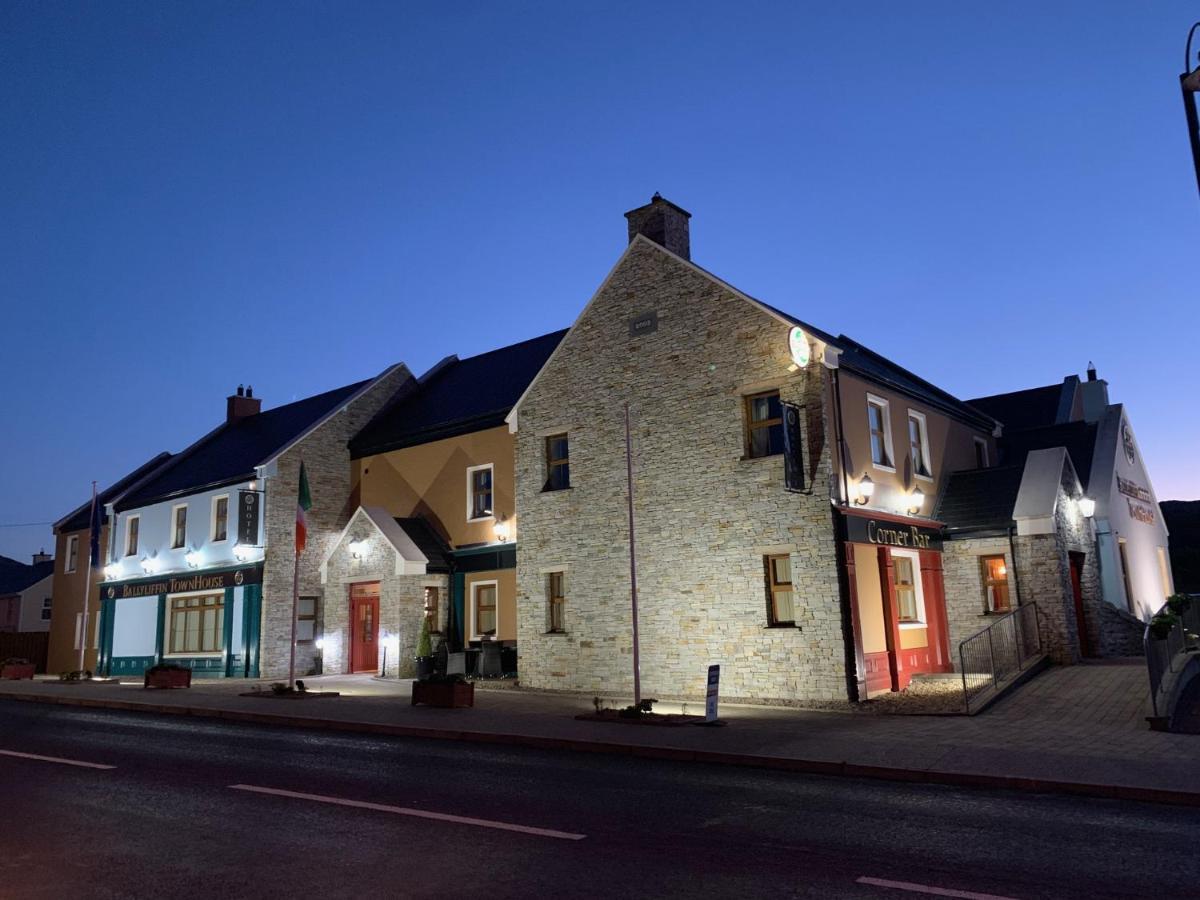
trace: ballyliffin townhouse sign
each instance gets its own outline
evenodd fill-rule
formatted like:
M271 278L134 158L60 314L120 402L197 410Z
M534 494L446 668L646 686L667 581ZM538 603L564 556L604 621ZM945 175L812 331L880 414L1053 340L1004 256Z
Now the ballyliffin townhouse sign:
M221 590L246 584L256 584L261 582L262 574L261 565L217 573L183 575L103 586L105 599L119 599L210 590Z

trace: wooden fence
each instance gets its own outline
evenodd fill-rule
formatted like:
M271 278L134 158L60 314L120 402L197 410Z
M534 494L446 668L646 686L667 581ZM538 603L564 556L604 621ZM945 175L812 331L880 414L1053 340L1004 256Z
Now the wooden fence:
M49 632L0 632L0 661L10 658L20 658L27 659L34 663L37 672L42 673L46 672Z

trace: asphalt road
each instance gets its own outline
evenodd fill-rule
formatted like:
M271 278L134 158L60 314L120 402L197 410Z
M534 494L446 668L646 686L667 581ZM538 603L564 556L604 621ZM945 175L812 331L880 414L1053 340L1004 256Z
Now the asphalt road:
M1200 812L1186 808L772 773L712 766L407 739L375 738L0 701L0 898L165 898L568 897L777 896L918 898L922 896L1083 897L1200 896Z

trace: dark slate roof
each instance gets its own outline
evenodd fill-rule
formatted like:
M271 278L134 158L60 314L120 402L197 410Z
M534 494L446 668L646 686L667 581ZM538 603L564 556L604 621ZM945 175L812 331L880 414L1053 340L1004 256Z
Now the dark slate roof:
M103 505L111 502L123 492L167 463L172 457L171 453L165 451L158 454L98 494L98 501L101 505L101 523L108 521ZM54 525L55 532L84 530L90 526L90 509L91 503L90 498Z
M1007 428L1020 429L1050 426L1056 424L1063 387L1062 383L968 400L969 404L1003 423Z
M403 518L397 517L396 521L428 559L427 572L449 572L450 549L448 545L431 525L424 519L420 517Z
M990 431L995 424L987 413L979 410L905 369L846 335L838 335L834 345L841 347L843 352L839 358L839 366L884 386L900 391L936 409Z
M568 331L562 330L461 360L452 360L436 370L414 390L406 394L378 415L350 441L351 456L355 459L500 425Z
M933 513L933 518L944 523L948 533L1008 529L1013 523L1012 516L1024 469L1022 465L1007 465L990 468L957 471L950 474Z
M123 510L145 505L151 502L253 477L255 468L353 396L372 380L365 380L224 424L179 454L159 473L118 500L115 508Z
M53 560L31 564L26 564L4 557L0 557L4 564L0 568L0 594L12 594L20 592L53 574L54 564Z
M1068 452L1082 487L1087 490L1098 430L1098 424L1078 420L1048 427L1005 432L999 443L1002 464L1023 466L1026 457L1030 451L1058 447L1064 447Z

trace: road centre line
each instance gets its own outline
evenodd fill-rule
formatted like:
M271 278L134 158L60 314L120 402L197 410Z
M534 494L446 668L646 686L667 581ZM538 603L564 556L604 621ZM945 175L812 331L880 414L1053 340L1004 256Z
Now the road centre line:
M861 884L926 894L940 897L959 898L963 900L1015 900L1011 898L992 894L942 888L908 882L896 881L863 876L856 879L857 883Z
M102 770L111 770L117 767L113 765L108 765L28 753L6 750L0 750L0 755L67 765Z
M585 839L586 835L469 817L464 817L429 811L299 792L241 784L229 785L231 789L371 810L447 822L521 833L544 837L574 841Z

